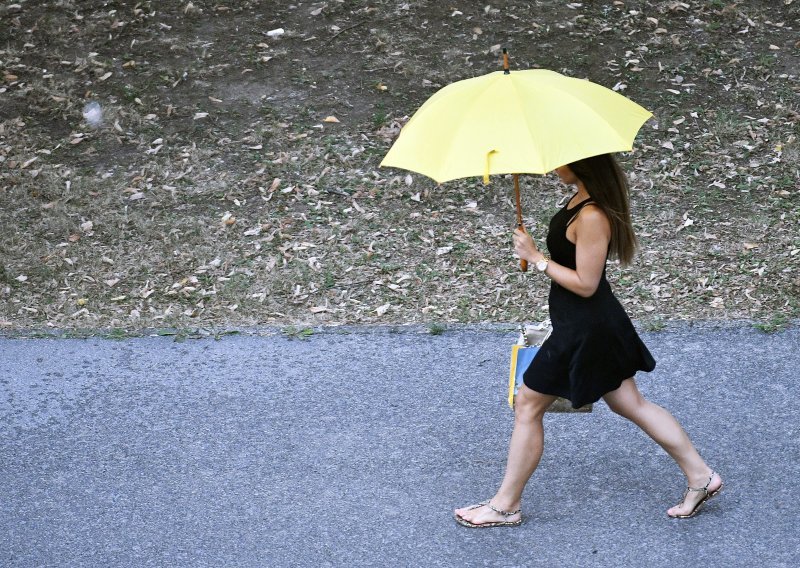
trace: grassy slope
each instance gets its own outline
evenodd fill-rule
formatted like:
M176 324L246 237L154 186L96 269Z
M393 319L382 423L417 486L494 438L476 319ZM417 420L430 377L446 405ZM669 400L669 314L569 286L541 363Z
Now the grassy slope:
M335 1L325 3L221 2L24 2L1 9L0 56L0 324L10 328L181 327L221 325L523 320L542 317L547 287L536 274L520 275L510 254L510 227L514 219L509 180L497 179L488 188L473 179L437 187L427 179L377 167L401 124L439 85L496 69L498 45L509 46L515 67L542 66L618 88L654 112L655 118L642 129L635 153L621 157L632 177L634 213L642 247L634 267L609 270L619 295L634 317L656 326L665 319L754 319L773 326L800 314L800 209L797 2L711 2L509 2L503 13L480 2L460 2L458 12L437 2L412 3ZM545 222L564 193L551 178L524 179L526 222L543 241ZM94 130L80 116L86 100L99 100L104 110L104 125ZM280 26L287 32L277 39L265 33Z

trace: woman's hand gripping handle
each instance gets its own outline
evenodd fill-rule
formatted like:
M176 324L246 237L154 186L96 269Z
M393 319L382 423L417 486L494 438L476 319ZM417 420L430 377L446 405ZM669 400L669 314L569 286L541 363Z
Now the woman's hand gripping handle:
M519 224L513 235L514 248L515 252L520 258L520 265L523 272L527 272L528 262L537 262L543 258L543 254L537 248L533 240L527 232L522 224Z

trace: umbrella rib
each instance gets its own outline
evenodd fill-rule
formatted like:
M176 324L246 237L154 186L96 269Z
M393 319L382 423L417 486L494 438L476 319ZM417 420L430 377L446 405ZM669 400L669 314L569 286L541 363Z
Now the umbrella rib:
M560 93L569 97L591 111L596 110L592 106L572 93L557 87L559 92ZM631 149L632 147L633 141L629 144L625 143L626 138L623 134L619 132L615 123L607 121L605 122L617 135L626 148ZM637 104L631 101L622 95L610 91L614 94L624 99L631 104ZM608 89L601 85L587 81L591 84L602 89ZM569 80L580 81L581 79L570 78Z
M449 150L446 158L443 162L443 166L439 169L440 174L448 170L451 161L458 158L458 155L454 154L454 151L452 143L448 145ZM478 100L483 97L493 84L495 82L491 82L484 86L479 93L470 104L470 108L463 113L465 116L469 114L470 109L475 106ZM456 139L458 134L460 134L462 130L469 126L469 121L461 119L458 123L458 127L451 132L450 140ZM478 174L465 174L452 179L457 179L467 177ZM481 172L484 167L482 163L481 168ZM487 153L493 149L489 148Z
M530 123L531 118L522 110L520 103L521 98L516 83L512 81L512 86L516 95L514 99L520 111L519 114L525 117L525 121L527 125L526 132L531 144L530 144L532 148L537 147L536 141L533 136L534 128L535 126ZM538 170L544 170L544 164L540 156L537 156L540 162ZM537 173L535 172L512 172L515 173ZM542 172L543 176L546 172Z

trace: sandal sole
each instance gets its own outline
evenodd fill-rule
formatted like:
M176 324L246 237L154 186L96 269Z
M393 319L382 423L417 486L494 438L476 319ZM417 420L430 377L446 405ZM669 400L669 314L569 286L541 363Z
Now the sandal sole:
M470 528L482 528L505 527L513 527L518 526L522 524L522 517L520 520L511 522L495 522L476 524L468 521L457 515L454 515L456 522L461 525Z

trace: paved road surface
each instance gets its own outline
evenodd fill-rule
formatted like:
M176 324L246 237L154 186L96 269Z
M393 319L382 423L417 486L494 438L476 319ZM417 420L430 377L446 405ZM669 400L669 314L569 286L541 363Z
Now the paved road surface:
M175 342L163 336L124 340L1 339L0 349L0 566L424 566L795 567L800 565L800 376L800 328L768 335L746 326L679 326L643 336L658 360L657 370L638 379L644 394L676 414L709 462L725 476L726 488L695 520L669 520L663 511L681 498L683 481L669 457L634 427L598 403L591 414L547 414L545 457L525 493L522 528L470 530L453 523L451 509L489 497L502 473L512 416L504 401L507 350L514 333L497 328L459 328L434 337L423 328L323 330L306 340L290 339L278 333Z

